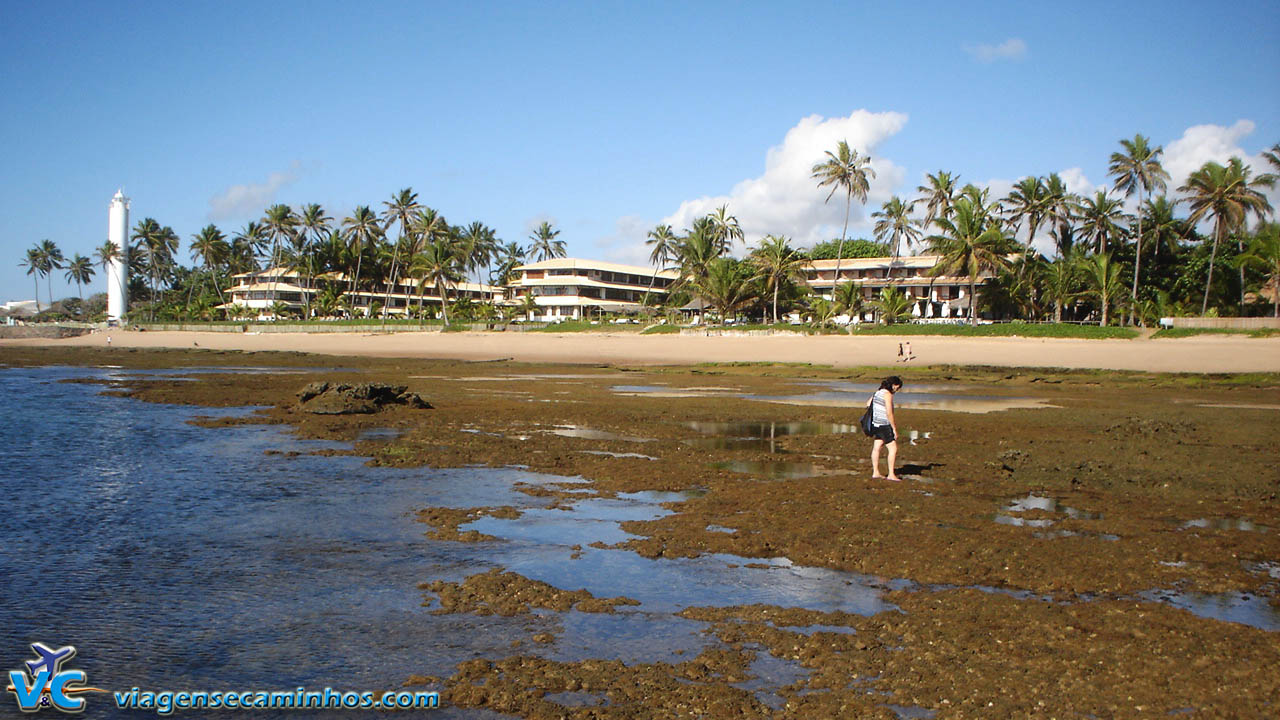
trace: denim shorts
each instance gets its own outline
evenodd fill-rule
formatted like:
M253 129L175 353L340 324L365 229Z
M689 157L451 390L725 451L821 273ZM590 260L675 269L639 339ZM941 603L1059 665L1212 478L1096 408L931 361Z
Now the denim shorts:
M879 439L886 443L891 443L897 440L891 425L873 425L871 438Z

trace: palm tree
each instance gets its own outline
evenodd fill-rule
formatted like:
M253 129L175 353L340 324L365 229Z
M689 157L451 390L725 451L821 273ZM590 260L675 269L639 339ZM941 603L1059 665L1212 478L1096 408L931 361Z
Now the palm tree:
M840 314L839 309L836 303L815 295L809 300L810 320L812 323L820 327L826 327L832 325L836 316Z
M869 178L875 178L875 171L870 165L870 158L859 154L850 148L845 140L841 140L837 146L836 152L825 151L828 158L825 162L815 164L811 170L811 178L817 180L819 188L830 185L831 189L824 203L829 201L838 189L844 189L846 193L846 214L841 239L838 246L835 273L835 283L839 283L844 243L846 239L852 199L856 196L861 202L865 203L869 190Z
M1273 223L1262 223L1255 236L1250 242L1248 250L1237 258L1237 262L1243 266L1251 266L1259 268L1264 274L1263 287L1271 286L1273 294L1273 316L1280 319L1280 225Z
M390 305L390 295L396 283L399 261L399 251L402 244L398 241L408 235L412 216L422 207L417 200L417 194L410 188L405 188L394 194L391 200L383 202L385 208L383 214L384 225L383 230L384 235L389 238L392 226L398 224L400 228L399 238L393 244L393 248L389 280L386 294L384 298L384 308Z
M675 247L676 261L679 268L679 275L674 287L696 286L707 274L710 263L721 256L722 248L715 240L713 230L708 219L704 217L694 221L693 226L682 239L678 240Z
M519 311L524 314L526 320L531 320L533 315L537 312L538 308L535 296L530 293L522 294L520 304L517 306Z
M643 303L646 304L656 281L658 273L665 270L676 254L676 246L677 240L670 225L660 224L648 232L645 244L651 246L649 261L651 265L655 266L655 271L645 295Z
M422 251L413 258L411 270L419 279L419 295L424 294L427 281L431 282L440 298L444 324L449 325L448 308L448 289L450 284L460 281L462 277L462 259L459 254L457 244L448 235L437 235L423 246Z
M160 269L163 265L164 243L164 229L152 218L147 217L138 222L133 231L131 239L139 243L138 248L141 252L141 259L146 263L148 275L151 281L150 287L151 293L151 306L149 312L150 317L154 320L154 306L156 302L156 288Z
M1163 151L1162 147L1151 147L1147 138L1138 133L1132 140L1120 140L1124 153L1112 152L1108 173L1115 177L1114 190L1124 191L1126 198L1138 193L1137 231L1134 276L1132 290L1132 301L1136 305L1140 276L1143 233L1143 216L1141 210L1147 193L1153 189L1164 190L1169 176L1160 163L1160 156Z
M490 283L497 285L507 285L511 281L515 269L524 263L525 251L518 243L513 241L499 246L496 253L497 261L497 267L490 277Z
M348 245L354 253L356 262L355 273L351 280L350 289L353 305L358 305L358 286L362 260L366 247L377 241L382 235L382 230L373 211L366 205L356 206L356 208L351 216L344 218L342 224L345 238Z
M82 286L91 281L95 273L91 259L76 253L66 266L67 270L65 274L65 279L76 283L79 296L83 304L83 295Z
M42 273L43 262L38 246L34 246L26 251L25 258L19 265L21 267L27 267L26 274L33 277L33 281L35 293L35 300L37 307L37 315L41 312L38 294L38 280Z
M39 272L46 277L51 308L53 304L51 284L53 271L64 268L65 257L62 252L53 241L44 238L37 246L38 255L41 267Z
M1081 273L1080 258L1076 252L1068 252L1061 255L1046 266L1042 277L1044 298L1054 303L1054 323L1062 322L1063 307L1076 299L1082 278Z
M1005 200L1008 204L1011 219L1021 222L1025 220L1027 231L1026 248L1032 248L1036 232L1045 216L1049 199L1048 191L1043 178L1028 176L1017 182Z
M929 228L937 217L945 218L950 216L957 191L959 176L941 170L936 173L926 175L926 182L916 188L921 196L912 202L912 206L923 203L926 209L922 227Z
M1085 199L1080 206L1083 234L1096 243L1096 252L1105 255L1108 251L1107 245L1109 240L1123 235L1122 224L1125 218L1122 203L1119 199L1110 197L1106 190L1098 190L1092 198Z
M941 256L938 263L931 272L936 275L963 275L968 277L971 325L977 325L975 293L978 278L984 273L993 273L1008 266L1006 255L1010 249L1011 240L1005 234L1001 223L991 218L969 197L961 197L954 203L950 217L937 217L934 222L942 232L929 238L932 252Z
M833 287L833 305L838 314L845 314L852 317L861 312L864 302L864 293L862 284L851 281Z
M478 270L482 267L490 267L498 252L499 243L495 231L479 221L473 221L459 232L464 269L474 273L477 279L481 277Z
M778 307L778 296L780 287L788 283L803 281L804 274L803 268L807 261L804 256L789 246L788 238L770 235L762 239L759 246L750 254L749 261L755 268L757 272L754 279L763 281L766 289L772 291L772 311L774 324L779 322Z
M312 203L303 206L298 215L298 232L297 236L300 240L298 250L306 256L306 280L305 287L312 288L314 281L314 259L316 254L315 249L321 241L330 231L332 218L327 215L320 204ZM306 303L306 317L311 317L311 292L306 292L303 296Z
M882 321L887 325L894 324L909 316L912 303L911 299L895 285L889 285L882 289L880 295L869 304L878 312Z
M289 206L284 204L276 204L267 208L262 222L265 233L270 238L272 253L269 269L272 275L271 292L270 300L275 301L276 297L276 286L279 275L275 268L280 264L279 253L280 239L284 239L292 244L296 229L298 225L298 218Z
M214 224L210 224L192 236L190 250L193 260L201 260L203 265L214 285L216 291L221 299L223 295L218 283L216 274L217 268L227 262L230 256L231 248L222 232Z
M554 258L562 258L566 256L565 242L555 239L560 233L548 221L543 221L529 236L531 243L527 251L528 255L537 261L541 261Z
M1045 196L1043 221L1048 223L1052 227L1060 228L1063 223L1071 224L1079 210L1079 198L1068 190L1065 183L1058 173L1049 173L1044 182L1044 190Z
M922 233L915 221L910 218L911 204L905 202L896 195L883 204L881 210L872 213L872 217L876 219L874 230L877 240L891 244L893 263L898 260L900 243L905 240L908 247L918 241Z
M1264 159L1276 172L1280 172L1280 143L1276 143L1268 150L1263 152L1262 155Z
M727 320L731 314L754 299L754 294L748 281L742 277L739 267L739 261L725 257L718 257L709 263L706 274L693 287L695 293L718 311L722 320Z
M715 212L708 215L714 238L721 249L721 254L727 254L731 253L734 242L743 240L743 232L736 217L727 214L727 205L721 205Z
M1218 246L1225 235L1244 226L1250 212L1260 217L1274 211L1258 187L1272 187L1275 178L1267 174L1250 180L1251 169L1236 157L1232 157L1226 166L1210 161L1192 173L1179 191L1190 196L1187 201L1192 211L1186 222L1192 227L1210 215L1214 216L1214 238L1201 312L1202 316L1207 310L1207 303Z
M1083 264L1084 276L1087 282L1087 288L1084 294L1097 299L1101 309L1101 327L1107 327L1109 320L1109 307L1123 296L1125 288L1119 264L1113 261L1110 253L1099 253L1092 256Z
M265 250L270 245L264 226L256 221L250 221L232 238L233 256L242 270L246 272L259 270L256 258L263 255Z

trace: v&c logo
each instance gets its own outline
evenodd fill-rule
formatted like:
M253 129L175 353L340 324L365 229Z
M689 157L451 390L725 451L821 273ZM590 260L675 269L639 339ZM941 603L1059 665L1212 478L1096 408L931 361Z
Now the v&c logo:
M76 654L74 646L67 646L54 650L39 642L31 644L32 650L38 655L37 659L25 662L26 670L9 670L9 684L6 689L15 695L20 710L24 712L35 712L51 706L63 712L76 713L83 711L85 704L84 699L72 696L84 692L107 692L97 688L83 687L87 677L83 671L70 669L65 670L61 667ZM70 687L74 682L81 687Z

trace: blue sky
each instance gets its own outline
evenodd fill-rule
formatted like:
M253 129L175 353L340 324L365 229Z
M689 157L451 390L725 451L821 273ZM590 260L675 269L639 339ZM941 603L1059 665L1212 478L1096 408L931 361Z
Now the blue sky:
M926 173L945 169L1000 192L1022 175L1060 172L1079 190L1107 183L1106 161L1120 140L1140 132L1165 147L1171 172L1238 153L1251 158L1280 140L1280 4L1273 2L986 3L716 2L465 3L447 2L101 3L0 1L0 130L6 143L0 177L0 300L31 298L32 282L17 265L27 247L49 237L68 254L88 254L106 238L108 201L120 185L132 199L131 225L146 216L173 227L185 240L210 221L230 234L272 202L320 203L339 220L360 203L379 209L395 190L408 186L455 224L484 221L504 240L525 242L533 224L551 219L574 255L632 261L644 258L643 235L659 221L685 226L692 217L726 201L752 238L764 233L787 234L801 244L839 235L844 206L813 186L803 172L841 137L872 155L877 172L867 212L893 193L909 198ZM865 217L857 208L850 235L869 235ZM58 274L54 296L73 293Z

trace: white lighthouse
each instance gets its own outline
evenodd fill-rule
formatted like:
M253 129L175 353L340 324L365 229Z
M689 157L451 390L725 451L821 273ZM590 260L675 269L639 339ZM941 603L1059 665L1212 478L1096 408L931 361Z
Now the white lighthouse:
M118 322L124 317L128 306L128 251L129 201L119 189L110 203L108 239L119 251L108 267L108 289L107 314L109 320Z

